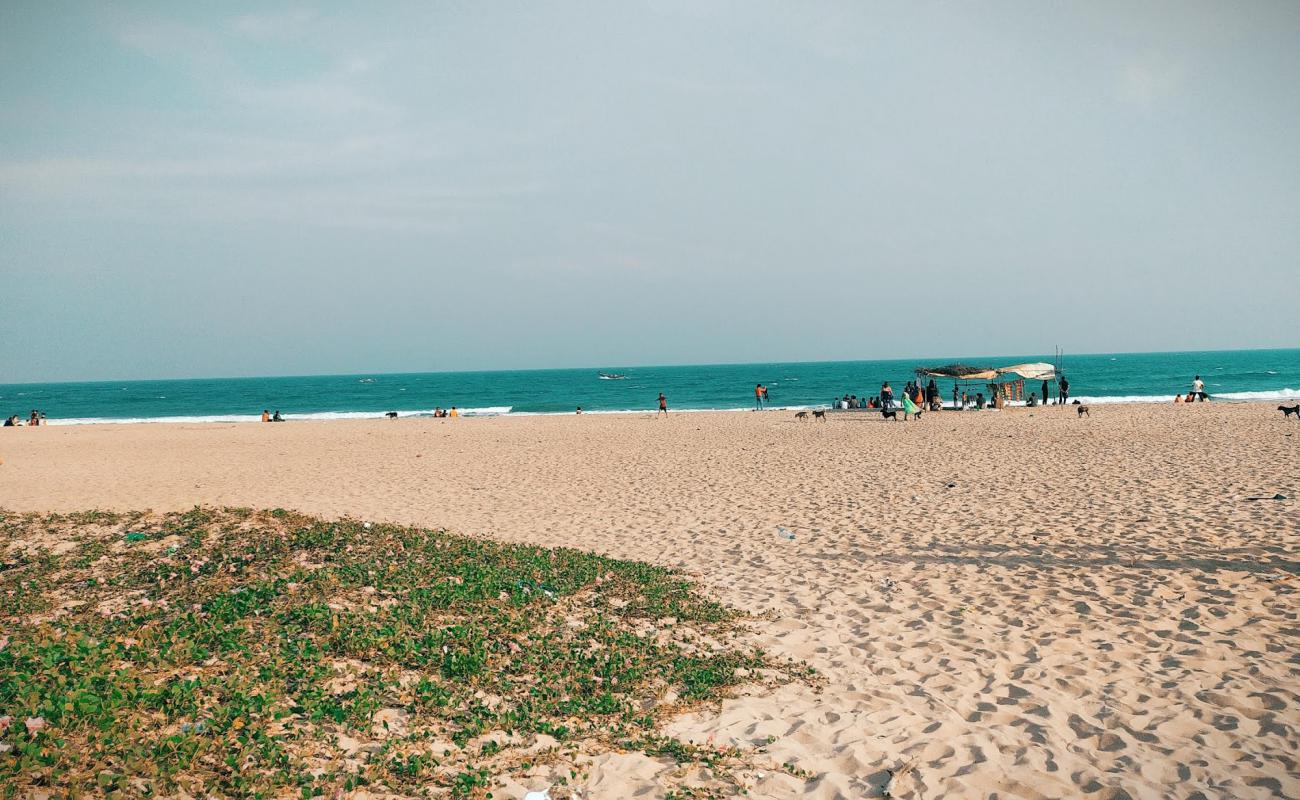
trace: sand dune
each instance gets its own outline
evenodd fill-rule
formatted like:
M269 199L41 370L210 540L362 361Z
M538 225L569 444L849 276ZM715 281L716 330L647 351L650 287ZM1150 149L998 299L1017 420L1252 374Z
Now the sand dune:
M681 718L673 728L683 738L761 749L755 761L773 765L745 776L754 797L858 798L880 796L888 782L895 797L1124 797L1235 798L1300 797L1300 623L1296 618L1300 544L1300 425L1261 405L1094 407L1092 418L1078 419L1071 408L927 415L920 423L892 424L865 417L799 424L783 412L640 416L599 416L223 425L98 426L6 429L0 437L0 505L14 510L177 509L199 504L261 506L447 527L517 541L578 547L683 567L733 605L770 614L757 624L755 638L775 653L807 661L825 676L824 688L792 685L727 701L719 713ZM644 757L622 756L593 764L589 797L655 797L666 768ZM777 524L796 532L793 542L776 536ZM1286 500L1249 501L1281 492Z

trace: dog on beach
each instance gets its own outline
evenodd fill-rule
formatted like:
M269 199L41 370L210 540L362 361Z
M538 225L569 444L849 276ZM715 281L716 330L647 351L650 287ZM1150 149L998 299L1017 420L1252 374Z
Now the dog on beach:
M1088 406L1081 404L1077 406L1077 416L1080 417L1086 416L1090 416Z
M1283 412L1284 416L1284 419L1294 414L1300 420L1300 404L1297 404L1289 407L1278 405L1278 410Z
M798 411L794 416L795 419L799 421L808 421L808 411Z
M882 419L891 419L896 422L898 421L897 415L897 411L892 409L882 409L881 413L882 415Z
M386 417L392 419L396 419L398 416L398 412L394 411L384 413Z
M814 418L819 420L823 422L827 422L826 414L826 410L814 410L813 413Z

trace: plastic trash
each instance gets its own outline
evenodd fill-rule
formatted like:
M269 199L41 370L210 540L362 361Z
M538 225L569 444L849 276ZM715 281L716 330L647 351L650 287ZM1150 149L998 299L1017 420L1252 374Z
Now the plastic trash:
M777 534L780 538L791 541L796 539L795 533L782 526L777 526Z
M523 796L523 800L551 800L549 793L549 788L544 790L529 792Z
M1284 494L1277 493L1270 497L1266 496L1253 496L1245 498L1250 501L1271 500L1279 501L1289 499Z

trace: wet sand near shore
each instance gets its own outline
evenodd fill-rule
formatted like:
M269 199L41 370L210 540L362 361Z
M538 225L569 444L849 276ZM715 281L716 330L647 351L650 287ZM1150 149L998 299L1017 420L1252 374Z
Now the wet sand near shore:
M1097 406L1083 419L1071 407L927 414L920 422L888 423L873 415L836 415L828 422L796 422L788 412L415 419L278 424L108 425L5 429L0 436L0 506L16 511L184 509L198 504L294 508L305 512L435 526L512 541L575 547L681 567L719 598L762 617L754 639L777 655L807 661L824 675L821 691L799 684L728 700L719 712L682 717L671 730L685 739L763 748L772 762L796 767L749 776L751 797L878 797L892 769L897 797L1300 797L1300 576L1300 425L1265 404ZM593 770L588 797L654 797L666 765L643 756L613 754Z

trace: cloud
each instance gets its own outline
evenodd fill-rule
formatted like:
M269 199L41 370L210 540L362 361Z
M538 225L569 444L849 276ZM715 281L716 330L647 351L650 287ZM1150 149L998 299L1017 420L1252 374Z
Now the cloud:
M252 13L239 16L234 19L231 26L236 32L245 37L258 40L281 39L297 39L305 35L309 27L317 18L316 12L309 9L292 9L277 13Z
M1185 74L1183 66L1161 55L1152 54L1131 60L1121 65L1117 79L1117 95L1120 102L1141 107L1149 107L1175 94L1182 86Z

